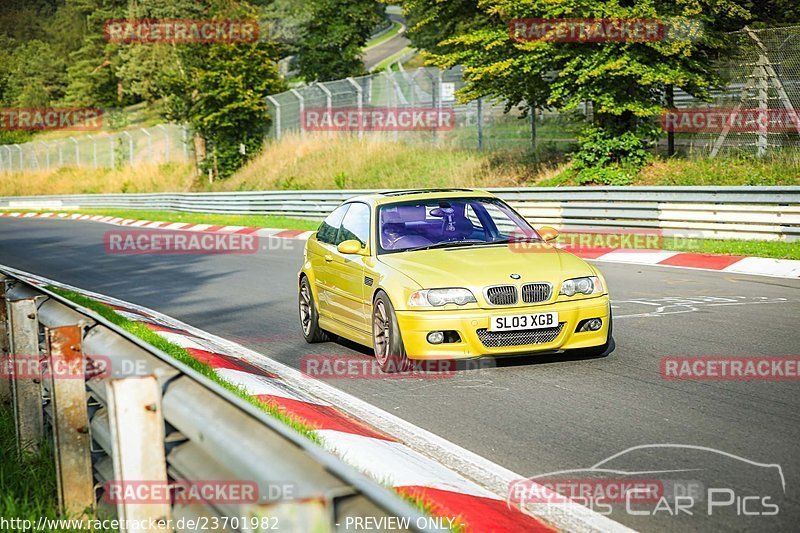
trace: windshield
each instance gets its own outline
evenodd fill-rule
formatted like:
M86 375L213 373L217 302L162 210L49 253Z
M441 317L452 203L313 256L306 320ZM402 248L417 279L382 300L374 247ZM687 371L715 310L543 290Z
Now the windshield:
M495 198L445 198L402 202L380 206L378 216L378 231L379 253L390 253L437 247L475 246L508 242L513 236L522 234L528 238L539 239L538 235L528 223L505 203Z

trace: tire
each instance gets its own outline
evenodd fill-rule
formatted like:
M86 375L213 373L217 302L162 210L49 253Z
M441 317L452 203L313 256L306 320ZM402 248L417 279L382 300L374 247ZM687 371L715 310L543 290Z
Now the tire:
M612 335L613 331L613 317L609 308L609 325L608 329L607 340L605 344L594 347L586 348L577 351L582 355L589 357L602 357L609 354L613 345L613 339Z
M298 296L298 304L301 328L306 342L313 343L324 342L330 340L330 334L319 327L319 315L316 307L308 278L304 275L300 281Z
M383 292L379 292L375 298L373 307L372 320L373 345L376 359L382 371L388 373L393 373L405 371L411 369L411 363L407 356L394 309L387 295Z

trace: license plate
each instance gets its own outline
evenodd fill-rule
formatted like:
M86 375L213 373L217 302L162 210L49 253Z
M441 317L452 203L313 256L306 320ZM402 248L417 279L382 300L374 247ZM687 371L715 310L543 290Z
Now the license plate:
M489 330L493 332L502 331L512 331L549 328L558 326L558 312L550 312L548 313L528 314L514 315L494 316L491 318Z

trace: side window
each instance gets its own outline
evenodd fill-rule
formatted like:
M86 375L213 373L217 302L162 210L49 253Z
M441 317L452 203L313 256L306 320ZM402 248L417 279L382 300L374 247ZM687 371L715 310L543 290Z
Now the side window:
M351 204L349 209L343 219L339 233L335 243L337 245L347 240L358 240L364 246L368 243L370 223L370 207L365 204L356 202Z
M318 241L330 244L335 244L338 233L343 219L350 204L346 204L341 206L330 213L320 226L317 233L317 239Z

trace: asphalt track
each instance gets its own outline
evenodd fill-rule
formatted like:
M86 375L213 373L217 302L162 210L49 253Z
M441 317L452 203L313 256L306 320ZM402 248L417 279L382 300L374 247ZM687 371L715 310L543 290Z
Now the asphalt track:
M732 505L715 507L712 517L699 497L691 515L672 516L662 508L656 517L632 515L617 504L611 518L644 531L730 531L795 530L800 514L800 381L679 381L662 379L659 371L662 356L796 356L800 350L800 280L598 262L608 281L614 304L616 350L603 359L578 359L565 356L531 357L487 362L482 368L461 370L455 376L438 379L355 379L330 381L337 387L527 477L561 470L586 468L633 446L668 443L706 447L742 458L738 459L711 451L652 448L632 451L608 464L625 471L682 470L649 478L690 481L693 486L730 488L734 492ZM305 344L300 333L296 310L296 275L302 256L302 241L262 240L263 250L255 255L150 256L108 255L103 248L103 234L114 227L94 222L0 218L0 260L3 264L146 306L241 344L296 368L304 355L324 354L368 357L364 349L345 343ZM773 509L753 501L741 507L740 495L769 494L779 506L778 516L741 516L746 511ZM751 463L779 465L785 479L785 494L774 469ZM589 477L578 472L572 478Z
M364 51L363 55L363 59L366 70L370 71L387 58L391 57L410 45L410 41L405 35L405 33L400 33L381 43ZM389 19L393 22L399 22L405 25L407 21L400 15L390 14Z

